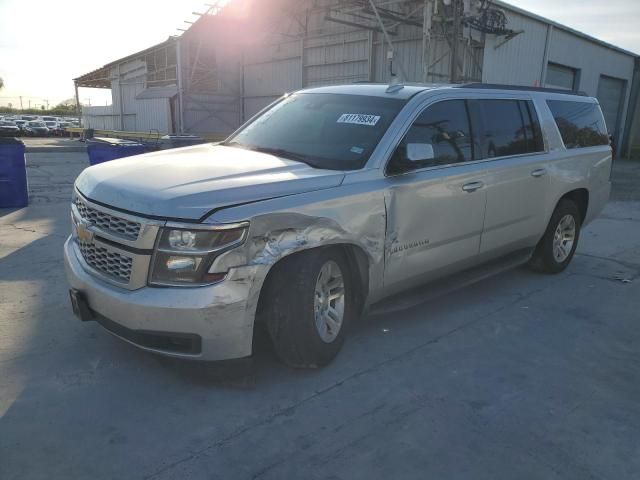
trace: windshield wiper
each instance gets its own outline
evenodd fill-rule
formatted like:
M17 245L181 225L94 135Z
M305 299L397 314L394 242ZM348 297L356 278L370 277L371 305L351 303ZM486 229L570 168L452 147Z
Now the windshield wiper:
M262 147L254 146L256 147L248 147L252 150L262 153L270 154L305 163L309 164L310 160L306 156L280 148L276 148Z
M234 147L241 148L247 148L247 146L236 141L234 141L228 142L226 141L219 144L222 146Z
M227 142L221 144L224 146L240 148L281 157L291 160L300 162L316 168L321 168L320 166L308 157L294 152L279 148L264 147L252 145L248 145L235 141Z

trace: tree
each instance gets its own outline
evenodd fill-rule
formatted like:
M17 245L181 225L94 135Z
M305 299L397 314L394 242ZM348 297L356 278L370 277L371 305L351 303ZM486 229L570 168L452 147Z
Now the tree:
M76 107L75 98L72 98L65 100L57 105L54 109L58 114L65 115L72 115L76 114Z
M0 76L0 89L1 91L4 86L4 83L2 78Z

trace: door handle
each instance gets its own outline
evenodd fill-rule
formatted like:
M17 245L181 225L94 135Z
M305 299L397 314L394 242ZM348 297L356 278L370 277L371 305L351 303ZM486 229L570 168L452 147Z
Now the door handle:
M540 177L544 176L546 173L546 169L544 168L538 168L540 169L533 170L531 173L532 176L537 178Z
M476 182L471 182L463 185L462 188L465 192L471 193L476 191L484 186L484 183L479 181L474 181Z

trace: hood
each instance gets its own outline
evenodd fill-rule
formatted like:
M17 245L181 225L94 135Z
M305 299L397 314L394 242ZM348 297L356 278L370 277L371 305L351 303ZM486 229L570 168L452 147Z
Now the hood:
M91 200L119 209L156 217L197 220L203 217L212 210L227 206L334 187L340 185L345 176L343 172L313 168L305 164L267 154L229 147L206 144L171 150L167 150L111 161L85 169L76 180L76 186L80 192Z

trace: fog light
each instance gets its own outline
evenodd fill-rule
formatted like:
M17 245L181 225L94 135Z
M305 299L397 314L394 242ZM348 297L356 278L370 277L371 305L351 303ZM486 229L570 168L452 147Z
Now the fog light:
M196 271L198 262L199 259L195 257L181 257L171 256L166 262L166 266L168 270L176 271L181 270L187 270Z

